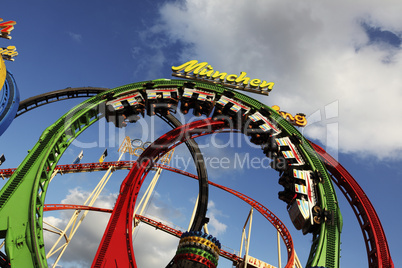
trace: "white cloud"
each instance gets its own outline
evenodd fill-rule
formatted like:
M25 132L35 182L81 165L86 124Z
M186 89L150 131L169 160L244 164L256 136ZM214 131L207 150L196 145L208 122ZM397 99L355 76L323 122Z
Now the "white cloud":
M208 211L207 216L209 219L208 227L209 233L216 237L225 233L227 228L227 225L217 219L220 217L224 216L222 212L216 208L216 206L214 202L210 200L208 203Z
M83 37L81 36L83 35L71 32L67 32L67 33L72 40L78 43L82 42Z
M134 251L136 256L142 256L137 258L136 257L137 267L165 267L174 256L179 242L179 239L167 234L160 230L155 230L155 228L144 224L140 224L138 232L135 235Z
M103 234L109 220L110 214L95 212L90 212L85 219L75 235L63 256L59 264L63 267L90 267ZM179 240L176 238L161 231L142 223L136 231L134 235L134 251L136 256L141 256L136 259L138 267L164 267L172 258L175 254ZM159 194L155 192L153 203L151 203L147 211L154 217L164 219L184 217L179 210L168 206L168 202L162 202L159 198ZM68 195L60 202L63 204L83 204L90 193L82 190L79 188L70 189ZM60 217L50 216L45 217L44 221L63 230L66 226L73 212L71 211L61 211ZM108 195L101 195L93 206L104 208L113 208L117 194L110 194ZM46 251L47 253L58 237L57 235L44 231ZM49 266L54 262L55 256L49 259ZM45 228L50 228L46 223ZM79 215L79 220L82 214Z
M397 123L402 112L402 96L401 92L402 78L400 72L402 65L402 50L398 49L388 50L382 46L371 44L361 22L402 35L402 5L395 1L356 1L318 2L312 1L300 2L276 0L270 1L210 1L188 0L168 3L161 7L161 20L158 26L153 27L154 31L164 31L171 42L180 42L186 45L181 52L181 63L193 59L209 62L215 69L236 74L245 71L252 77L273 81L276 83L269 97L254 96L269 105L277 104L284 110L294 113L303 112L308 115L320 110L324 111L326 105L339 101L339 114L336 119L339 123L339 145L340 151L372 156L382 159L402 157L402 140L398 138L402 130L402 125ZM326 142L326 122L314 126L322 142Z
M91 264L111 214L107 214L98 212L90 212L85 218L64 254L61 260L75 260L73 261L63 261L59 263L64 267L89 267ZM63 204L83 204L89 195L90 193L85 191L81 191L78 187L73 189L69 190L69 194L60 202ZM53 216L45 217L44 221L49 223L61 229L64 229L70 219L73 212L72 210L68 211L61 211L59 219ZM112 208L118 194L110 194L108 195L102 196L95 202L94 206L105 208ZM58 237L55 233L44 232L46 251L47 253ZM54 258L49 259L49 264L53 263L54 259ZM83 214L81 213L78 218L79 220ZM64 238L59 245L64 242Z

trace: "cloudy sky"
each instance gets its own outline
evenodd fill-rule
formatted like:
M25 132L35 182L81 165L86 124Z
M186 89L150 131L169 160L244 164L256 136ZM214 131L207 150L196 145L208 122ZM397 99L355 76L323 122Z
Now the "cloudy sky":
M344 165L356 179L370 198L383 224L395 265L402 265L402 258L397 254L402 237L398 224L402 219L398 208L394 209L402 182L400 167L402 163L402 125L399 117L402 116L402 49L402 4L398 1L306 1L262 0L244 1L236 0L126 1L29 1L17 0L3 3L0 18L17 21L11 40L0 40L2 47L16 45L19 55L15 62L7 62L7 68L15 75L22 100L35 95L68 87L94 86L111 88L143 80L171 77L171 66L177 66L189 60L207 61L216 70L236 74L245 71L251 77L276 82L270 96L249 95L268 105L278 105L283 110L295 114L300 112L307 115L309 123L302 131L305 136L321 144ZM232 166L226 169L211 168L208 172L212 180L241 191L267 206L285 222L294 237L298 254L303 264L307 259L311 237L303 236L296 231L289 220L283 203L276 199L276 193L281 189L276 182L277 174L262 168L258 170L246 167ZM43 130L81 100L72 100L49 105L38 109L18 118L0 138L0 154L5 153L7 160L1 168L16 167L23 160L28 150L33 147ZM95 141L97 145L85 149L83 162L96 162L105 147L111 148L109 160L117 160L116 147L125 135L152 140L170 129L148 119L140 126L117 130L102 121L78 138L80 142L70 147L61 161L70 164L85 145ZM185 228L195 199L196 185L186 178L164 174L149 207L148 214ZM228 194L211 189L209 212L211 220L210 228L228 247L239 250L241 229L250 208L235 199L228 204ZM163 267L172 256L178 240L142 225L136 237L144 246L135 248L139 267ZM338 197L344 219L341 267L363 267L367 264L363 239L352 210L339 191ZM79 239L66 254L62 267L87 267L108 216L90 212L87 225L82 226ZM71 203L84 199L91 190L93 174L63 175L48 193L49 202ZM250 254L277 266L276 257L266 242L276 237L274 230L265 220L256 218L255 232L269 233L266 238L256 239ZM261 153L243 142L223 149L205 145L205 156L223 158L260 157ZM115 181L101 197L98 206L112 207L120 184ZM67 220L68 212L48 214L49 221L63 225ZM175 164L183 168L188 158L187 149L179 147ZM227 136L200 139L201 144L218 143L227 144ZM188 196L177 191L177 185L189 187ZM122 180L126 174L122 170L117 181ZM222 262L219 267L231 267L229 263ZM244 177L258 178L250 181ZM191 164L187 169L194 172Z

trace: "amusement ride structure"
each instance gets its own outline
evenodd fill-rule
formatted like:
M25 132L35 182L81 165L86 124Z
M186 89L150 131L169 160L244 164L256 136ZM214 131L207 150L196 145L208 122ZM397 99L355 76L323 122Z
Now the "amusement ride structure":
M238 197L263 215L276 229L286 245L287 257L286 267L299 267L291 235L284 223L261 203L237 191L210 181L202 154L195 140L199 137L216 133L237 132L250 137L250 142L260 146L263 154L270 159L270 166L279 173L278 183L284 187L277 197L285 202L289 216L295 228L305 234L313 237L306 267L339 268L340 248L340 235L343 223L333 183L338 186L352 207L362 231L366 247L369 267L394 267L381 223L370 201L356 181L340 164L320 147L306 139L297 129L288 117L284 117L276 110L236 90L249 89L246 91L265 90L260 79L245 79L245 73L220 78L226 83L219 83L219 78L211 79L212 68L192 61L184 68L174 67L176 75L186 79L161 79L133 83L112 89L98 88L70 88L47 93L19 102L15 79L7 72L2 91L0 124L9 125L14 117L46 104L70 98L87 97L82 103L74 107L53 124L44 130L38 141L17 168L0 170L1 177L9 179L0 191L0 238L4 238L4 253L1 252L0 267L48 267L47 258L53 253L44 251L44 212L52 210L71 209L76 211L70 225L74 227L65 241L70 241L79 225L78 214L83 212L82 220L89 210L111 213L110 219L93 261L92 267L137 267L133 246L133 229L141 221L180 238L176 254L166 267L218 267L219 256L232 260L237 267L259 267L248 262L248 252L244 257L224 251L218 238L207 233L208 188L210 184ZM131 139L127 139L119 152L139 155L137 161L119 161L65 165L57 166L58 162L70 144L83 132L102 117L121 129L147 116L159 116L173 129L146 146L140 154L133 151ZM169 170L198 180L199 192L195 210L188 230L177 230L135 212L137 199L143 182L151 170L157 170L158 177L162 170ZM85 204L46 204L45 199L49 184L57 173L85 172L99 170L108 171ZM94 201L115 169L128 169L128 173L120 186L119 194L113 209L93 207ZM192 174L166 165L172 150L182 143L186 144L195 163L197 174ZM190 111L203 119L183 125L173 114L179 112L186 114ZM67 230L59 230L60 238L67 237ZM229 87L235 83L235 90Z

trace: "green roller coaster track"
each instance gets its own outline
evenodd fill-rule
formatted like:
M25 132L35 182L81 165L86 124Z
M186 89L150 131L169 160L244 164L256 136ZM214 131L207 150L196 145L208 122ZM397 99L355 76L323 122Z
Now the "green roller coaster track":
M53 124L44 130L38 141L0 192L0 237L5 239L5 247L6 253L10 260L12 267L48 267L45 254L42 223L44 201L50 178L58 161L66 149L78 135L102 117L107 99L131 92L143 90L146 83L150 82L154 83L154 87L172 86L181 87L188 81L184 80L159 79L151 81L139 82L115 88L101 93L83 102L72 109ZM313 242L306 267L323 266L329 268L339 268L340 240L340 234L342 227L342 219L333 185L325 167L307 140L289 122L285 120L271 108L241 93L217 85L200 82L194 82L195 86L215 93L219 96L225 92L233 95L232 99L237 99L256 110L264 109L270 112L270 119L276 121L278 125L286 135L299 137L300 142L299 147L312 169L320 171L323 181L317 185L322 209L333 212L333 224L323 222L313 234Z

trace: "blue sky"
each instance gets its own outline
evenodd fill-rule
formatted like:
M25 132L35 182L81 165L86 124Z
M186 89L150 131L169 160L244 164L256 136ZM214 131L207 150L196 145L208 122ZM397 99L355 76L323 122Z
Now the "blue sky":
M398 224L402 219L397 199L401 185L402 146L400 117L402 113L401 76L402 59L401 44L402 31L401 4L397 1L345 1L295 4L291 1L199 1L193 0L171 1L22 1L3 2L0 18L17 21L11 40L1 39L1 47L15 45L19 54L14 62L7 62L7 67L15 76L22 100L35 95L68 87L94 86L111 88L143 80L171 77L171 68L192 59L209 62L215 69L236 74L245 71L251 76L276 82L269 97L250 95L270 106L276 105L293 114L303 112L308 116L309 124L302 132L309 138L324 145L355 178L369 197L382 221L396 268L402 264L402 258L397 254L402 236ZM288 218L284 203L277 199L276 194L281 188L277 183L278 173L265 169L232 167L227 169L212 168L208 171L211 180L240 191L254 198L270 209L284 221L294 238L298 254L304 265L312 239L296 231ZM83 99L77 99L51 104L19 117L0 138L0 154L4 153L7 159L2 168L17 167L37 140L44 129ZM117 160L117 146L125 135L153 140L170 129L156 120L147 119L123 130L117 130L102 121L85 132L66 152L60 163L71 163L84 146L84 162L96 162L106 146L110 154L106 160ZM186 228L197 190L196 184L188 179L164 172L147 213ZM210 230L225 245L239 251L241 232L249 207L219 190L211 189L209 215L211 219ZM344 220L342 239L341 267L367 267L367 261L362 234L352 211L340 192L338 196ZM136 237L139 241L150 241L136 250L139 267L163 267L175 251L178 241L142 226ZM91 252L108 219L106 215L92 214L88 218L89 224L82 226L81 236L87 243L77 242L66 254L62 267L87 267ZM48 193L48 203L81 201L102 173L58 176ZM257 214L253 226L251 255L277 266L275 246L276 233L266 220ZM199 139L206 157L228 157L233 161L238 157L262 157L261 151L248 146L244 138L223 150L205 145L211 142L226 144L231 137L225 135ZM112 207L120 182L127 172L121 171L114 175L98 206ZM62 224L68 212L48 214L49 221ZM185 148L178 147L176 165L184 164L188 156ZM231 267L230 263L222 261L218 267ZM190 165L187 170L194 172L194 168ZM182 186L188 191L179 191Z

